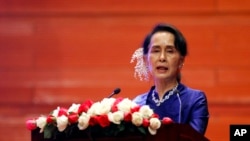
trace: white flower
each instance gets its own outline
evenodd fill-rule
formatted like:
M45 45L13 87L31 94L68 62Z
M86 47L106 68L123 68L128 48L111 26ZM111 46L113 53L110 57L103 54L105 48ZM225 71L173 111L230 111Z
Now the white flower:
M97 109L96 110L97 115L99 115L108 114L110 111L111 107L108 105L104 105L100 104L102 105Z
M91 116L98 115L99 114L97 108L98 110L101 106L100 102L95 102L97 103L93 103L93 104L87 112L87 114L89 114Z
M83 130L87 128L89 124L90 116L88 114L84 113L82 113L78 120L78 128L81 130Z
M41 129L40 132L43 132L44 126L45 128L47 118L44 116L40 116L37 120L36 118L36 123L39 128Z
M56 107L58 108L54 110L53 109L52 116L57 117L60 109L60 107Z
M113 104L115 101L115 99L113 98L104 98L101 102L101 104L99 108L100 109L96 109L98 110L98 114L100 115L107 114L111 111L111 108Z
M132 123L137 126L138 126L142 125L143 121L143 119L142 114L138 112L134 112L132 115Z
M107 107L111 107L115 101L117 99L113 98L104 98L101 102L102 105L106 105Z
M100 115L107 114L111 111L111 108L113 104L115 101L115 99L113 98L105 98L100 102L95 102L90 108L87 112L88 114L92 116L96 115Z
M134 68L135 70L134 74L135 78L139 77L141 82L142 81L144 80L147 81L149 80L149 75L148 70L143 58L144 54L143 56L143 48L141 47L139 48L133 53L130 63L133 63L136 59L137 63L136 61L136 66Z
M150 124L148 128L148 129L150 133L150 134L155 135L157 131L157 129L159 129L161 125L161 121L157 118L152 118L149 120Z
M154 112L153 111L148 105L143 105L139 110L140 114L141 112L143 116L143 118L148 118L152 116Z
M109 121L110 121L116 124L120 124L121 122L124 118L124 113L121 111L117 111L113 113L109 113L108 115Z
M68 110L68 113L74 112L72 113L77 113L80 106L80 104L76 104L74 102Z
M61 132L65 130L68 124L68 117L65 116L65 115L61 115L63 116L57 117L56 121L57 119L57 126L59 131Z
M148 130L151 135L156 135L157 131L157 130L152 129L149 127L148 126Z
M128 112L130 112L131 108L137 105L135 104L137 103L135 103L129 99L127 98L124 99L119 103L117 105L119 111Z

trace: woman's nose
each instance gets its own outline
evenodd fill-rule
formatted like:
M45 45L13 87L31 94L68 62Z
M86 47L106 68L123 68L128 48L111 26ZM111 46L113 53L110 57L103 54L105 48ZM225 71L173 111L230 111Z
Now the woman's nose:
M160 60L161 62L165 62L166 60L166 56L164 52L161 52L160 56Z

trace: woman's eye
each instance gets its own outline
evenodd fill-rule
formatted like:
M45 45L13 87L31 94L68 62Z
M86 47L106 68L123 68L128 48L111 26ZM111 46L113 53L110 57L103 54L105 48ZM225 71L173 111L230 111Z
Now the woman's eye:
M160 50L156 49L155 49L150 52L157 53L155 52L160 52Z
M171 49L168 49L167 52L169 53L173 53L175 51Z

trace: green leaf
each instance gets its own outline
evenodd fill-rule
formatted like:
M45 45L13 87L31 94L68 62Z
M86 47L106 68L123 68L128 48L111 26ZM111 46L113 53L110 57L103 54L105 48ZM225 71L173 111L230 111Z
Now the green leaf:
M46 139L50 139L52 137L53 133L56 128L53 124L47 124L44 129L44 138Z
M146 135L147 133L145 128L141 126L142 127L138 127L138 129L142 134Z
M121 132L125 130L125 127L122 123L119 127L118 125L118 131Z

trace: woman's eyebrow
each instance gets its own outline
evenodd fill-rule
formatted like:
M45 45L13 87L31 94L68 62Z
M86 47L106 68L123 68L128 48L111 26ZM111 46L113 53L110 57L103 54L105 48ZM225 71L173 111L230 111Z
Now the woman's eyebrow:
M172 49L176 48L175 47L174 45L168 45L165 47Z
M151 48L158 49L156 48L160 48L160 45L154 44L156 45L152 45Z

